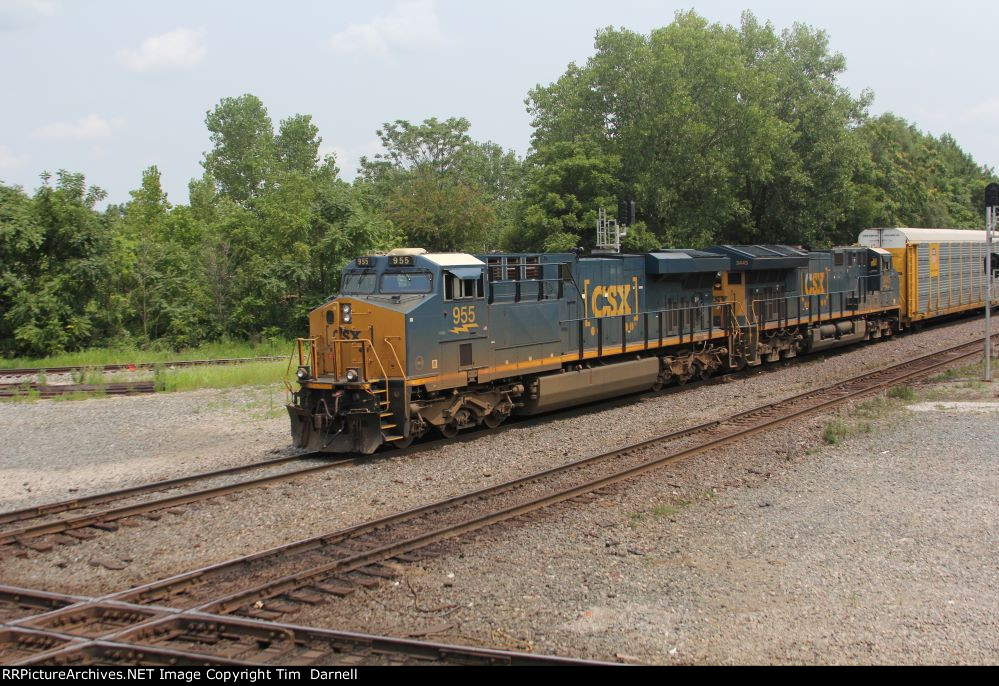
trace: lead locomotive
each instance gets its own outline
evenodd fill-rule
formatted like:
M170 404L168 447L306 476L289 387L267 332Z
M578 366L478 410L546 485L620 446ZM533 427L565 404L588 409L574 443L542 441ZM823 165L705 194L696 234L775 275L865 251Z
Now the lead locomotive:
M986 263L999 270L999 254L985 260L984 232L912 229L877 229L863 232L859 246L807 252L790 246L718 246L704 250L665 250L639 255L605 254L582 257L572 254L430 254L418 249L395 250L387 255L359 257L345 268L340 294L310 313L309 338L298 339L298 386L288 407L295 445L319 451L372 453L382 445L406 446L432 429L449 438L474 425L495 428L512 414L534 414L623 394L652 389L827 348L885 337L930 318L985 307Z

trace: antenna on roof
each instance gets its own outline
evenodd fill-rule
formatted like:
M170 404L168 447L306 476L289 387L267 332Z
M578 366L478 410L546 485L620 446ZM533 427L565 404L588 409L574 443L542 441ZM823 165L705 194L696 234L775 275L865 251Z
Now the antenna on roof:
M621 227L619 220L607 219L606 213L606 209L601 207L598 211L597 228L597 238L596 245L591 253L596 254L613 254L620 253L621 238L627 235L627 230ZM634 204L632 201L632 214Z

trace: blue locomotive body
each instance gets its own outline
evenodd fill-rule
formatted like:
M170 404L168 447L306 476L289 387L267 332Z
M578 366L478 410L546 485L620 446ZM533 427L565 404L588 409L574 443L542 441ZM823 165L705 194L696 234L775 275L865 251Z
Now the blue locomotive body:
M384 444L403 446L433 429L447 437L472 426L494 427L514 413L530 414L706 377L718 372L794 356L803 352L891 334L899 325L899 277L887 252L872 247L809 252L786 246L720 246L703 250L665 250L638 255L514 254L430 254L420 250L398 250L387 255L361 257L346 267L340 294L310 314L310 337L299 342L299 387L289 408L296 445L332 452L372 452Z

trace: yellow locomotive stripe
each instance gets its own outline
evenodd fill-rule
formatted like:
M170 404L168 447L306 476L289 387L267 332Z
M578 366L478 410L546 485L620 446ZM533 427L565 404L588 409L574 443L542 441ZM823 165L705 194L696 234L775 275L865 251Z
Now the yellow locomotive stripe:
M639 352L656 351L675 346L708 341L727 342L728 334L723 330L716 330L714 334L702 333L695 334L692 339L686 336L681 337L664 338L660 347L658 338L650 338L647 345L644 341L629 344L623 348L619 345L605 346L601 356L596 347L584 349L582 357L576 352L535 360L521 361L481 368L479 372L479 379L493 379L514 376L518 373L528 373L560 368L563 364L611 357ZM466 369L458 372L423 377L407 380L407 386L421 386L431 383L435 386L451 387L465 385L467 378ZM898 308L875 308L834 315L831 319L826 316L821 319L823 323L827 321L852 318L869 314L889 312ZM810 318L788 319L786 323L774 322L761 327L762 331L819 322L818 314Z

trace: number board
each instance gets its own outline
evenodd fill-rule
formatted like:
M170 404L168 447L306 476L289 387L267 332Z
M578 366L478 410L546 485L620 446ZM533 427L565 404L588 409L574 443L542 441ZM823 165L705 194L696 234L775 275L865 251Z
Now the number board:
M389 262L390 266L413 266L414 260L412 256L389 256Z
M356 265L359 267L371 267L371 257L360 257L356 259Z

